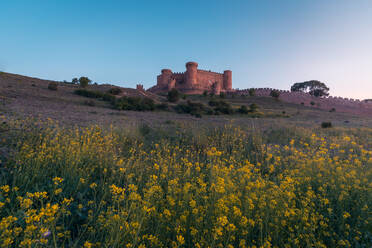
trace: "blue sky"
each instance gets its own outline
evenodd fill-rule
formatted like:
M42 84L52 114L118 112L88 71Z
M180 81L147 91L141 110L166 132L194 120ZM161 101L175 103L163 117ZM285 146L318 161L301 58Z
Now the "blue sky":
M43 0L1 0L0 5L0 71L4 71L54 80L71 80L72 77L87 76L96 82L116 84L127 87L134 87L138 83L143 83L146 89L156 83L156 76L162 68L170 68L174 71L184 71L186 61L197 61L200 68L214 71L233 70L233 88L267 87L289 89L292 83L315 79L325 82L331 88L330 95L358 98L372 98L372 1L368 0L351 1L347 0L270 0L244 1L232 0L145 1Z

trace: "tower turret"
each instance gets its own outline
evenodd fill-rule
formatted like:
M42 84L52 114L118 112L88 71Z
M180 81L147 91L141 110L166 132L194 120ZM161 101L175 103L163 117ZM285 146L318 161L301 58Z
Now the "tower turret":
M232 91L232 71L230 70L225 70L223 76L223 86L224 90L230 91L231 89Z
M195 62L188 62L187 64L186 62L186 66L185 79L186 87L191 88L196 85L197 85L197 70L198 64Z
M172 75L172 71L169 69L162 69L161 73L162 74L157 77L157 86L161 87L165 87L168 86L168 83Z

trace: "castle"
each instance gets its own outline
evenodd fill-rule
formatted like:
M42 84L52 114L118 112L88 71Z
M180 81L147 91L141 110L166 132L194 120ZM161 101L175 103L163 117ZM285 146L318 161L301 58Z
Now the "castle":
M232 86L232 71L228 70L225 70L224 73L219 73L203 70L198 69L198 64L195 62L187 62L186 65L186 71L182 73L174 73L169 69L163 69L160 75L157 76L157 84L148 90L151 92L156 93L167 92L174 88L186 94L201 94L206 91L210 93L219 94L222 92L229 92L233 91Z

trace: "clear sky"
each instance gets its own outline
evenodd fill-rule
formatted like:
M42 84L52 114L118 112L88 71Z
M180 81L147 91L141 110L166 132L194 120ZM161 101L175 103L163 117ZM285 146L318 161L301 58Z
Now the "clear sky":
M356 98L372 98L372 0L258 0L254 1L244 0L198 0L147 1L141 0L124 1L68 0L0 0L0 71L4 71L54 80L71 80L72 77L87 76L95 82L116 84L127 87L134 87L138 83L143 83L146 89L156 83L156 77L162 68L169 68L176 72L184 71L186 61L195 61L199 63L199 68L220 72L226 69L233 70L233 88L267 87L289 89L293 83L314 79L325 82L331 89L331 95Z

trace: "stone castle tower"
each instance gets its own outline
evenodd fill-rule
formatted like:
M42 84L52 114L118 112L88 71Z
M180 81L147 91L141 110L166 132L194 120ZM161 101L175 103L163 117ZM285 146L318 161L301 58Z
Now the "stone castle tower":
M229 92L233 91L232 86L232 71L228 70L225 70L224 73L219 73L203 70L198 69L198 64L195 62L187 62L186 65L186 71L183 73L174 73L169 69L163 69L160 75L157 76L157 85L148 90L155 93L166 92L174 88L186 94L201 94L206 91L208 92L212 92L216 94L220 94L220 92Z

